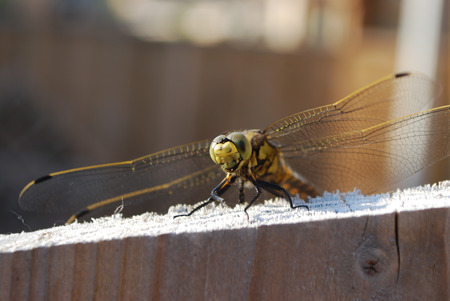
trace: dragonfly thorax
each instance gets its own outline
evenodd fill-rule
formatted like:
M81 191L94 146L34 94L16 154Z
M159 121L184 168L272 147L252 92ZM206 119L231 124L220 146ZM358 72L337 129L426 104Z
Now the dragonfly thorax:
M227 135L220 135L216 137L213 141L210 146L210 155L212 159L215 163L220 165L225 171L229 172L233 172L239 170L245 163L250 157L252 153L252 148L251 144L249 140L244 133L238 132L234 132Z

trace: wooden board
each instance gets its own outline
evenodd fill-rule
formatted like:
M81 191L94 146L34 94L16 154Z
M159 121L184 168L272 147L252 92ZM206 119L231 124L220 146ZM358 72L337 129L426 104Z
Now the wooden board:
M251 219L247 222L244 214L237 209L216 207L212 210L217 216L210 220L209 212L203 212L193 219L175 220L172 230L155 234L150 227L154 219L163 218L149 215L141 219L142 224L130 227L117 217L84 224L78 224L9 236L0 236L0 300L230 300L450 300L450 208L448 204L450 197L447 184L440 193L447 205L439 208L409 210L390 210L381 214L379 208L363 214L357 210L347 214L333 213L318 217L312 210L298 213L297 221L288 219L262 223L258 221L263 214L273 214L270 205L261 205L250 211ZM211 226L212 220L221 219L226 211L242 224L217 227ZM88 237L99 231L97 227L109 229L112 234L101 239ZM32 247L13 247L12 242L28 239ZM58 240L59 231L69 232L64 239ZM199 224L201 230L190 231L195 223ZM425 193L423 200L429 201L430 197ZM291 213L292 209L286 208L285 213ZM119 231L124 232L114 238Z

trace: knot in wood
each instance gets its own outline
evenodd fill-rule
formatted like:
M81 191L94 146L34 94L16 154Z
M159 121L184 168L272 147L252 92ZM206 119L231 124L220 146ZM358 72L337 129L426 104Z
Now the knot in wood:
M379 269L381 268L381 265L378 264L378 260L374 259L369 259L368 261L367 259L365 266L364 265L363 270L367 275L371 275L371 276L376 274L379 273Z

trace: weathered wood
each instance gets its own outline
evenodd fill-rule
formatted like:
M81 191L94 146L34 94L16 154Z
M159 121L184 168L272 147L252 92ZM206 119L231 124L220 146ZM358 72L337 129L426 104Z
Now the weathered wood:
M441 205L428 209L405 205L405 200L414 199L419 203L421 198L417 193L387 201L378 199L373 212L362 213L361 209L344 213L336 213L329 207L324 215L319 214L321 202L311 204L311 211L293 211L284 205L265 204L251 209L249 223L240 208L232 209L218 206L190 218L173 220L171 216L160 217L149 214L127 220L114 217L87 224L78 224L33 232L0 237L0 300L196 300L450 300L450 183L446 182L441 191L425 191L422 199L426 204L433 198L441 198ZM347 199L343 206L356 208L351 195L341 195L339 199ZM330 195L330 203L335 202L338 195ZM265 215L274 215L272 220L263 219ZM390 208L390 202L402 205ZM173 223L168 229L162 228L168 223ZM360 195L360 200L373 201ZM288 215L295 215L292 220Z

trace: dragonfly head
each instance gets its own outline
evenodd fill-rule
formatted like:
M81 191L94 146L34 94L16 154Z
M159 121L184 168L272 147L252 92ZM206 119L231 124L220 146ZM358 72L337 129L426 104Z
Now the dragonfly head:
M215 163L220 165L226 171L230 172L238 170L243 164L242 163L249 159L252 153L252 147L250 142L248 138L243 133L239 132L234 132L227 135L220 135L215 138L212 142L210 146L210 155L212 159Z

